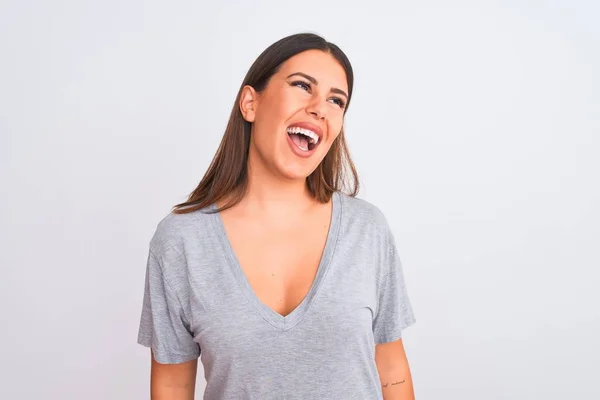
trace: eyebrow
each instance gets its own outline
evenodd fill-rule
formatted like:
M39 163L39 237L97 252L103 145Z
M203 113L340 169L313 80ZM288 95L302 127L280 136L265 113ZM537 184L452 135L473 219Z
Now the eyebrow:
M318 85L318 81L313 77L304 73L300 72L296 72L289 75L288 75L286 79L292 77L292 76L297 75L301 76L305 78L315 85ZM344 96L348 99L348 96L343 90L333 87L330 90L330 92L340 94Z

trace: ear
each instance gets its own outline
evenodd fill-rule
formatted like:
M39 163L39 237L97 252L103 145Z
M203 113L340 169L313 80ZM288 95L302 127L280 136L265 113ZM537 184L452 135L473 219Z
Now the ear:
M253 87L247 85L243 87L240 98L240 105L239 103L240 110L244 119L250 123L254 122L258 98L258 94Z

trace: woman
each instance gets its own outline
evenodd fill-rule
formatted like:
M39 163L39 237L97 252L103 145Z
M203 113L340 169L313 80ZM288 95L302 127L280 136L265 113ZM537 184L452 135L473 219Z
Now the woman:
M251 67L240 88L221 144L203 179L185 203L180 204L160 222L150 243L144 300L138 342L151 348L151 390L153 399L193 399L198 356L202 360L207 384L203 399L218 400L267 399L414 399L411 377L401 338L401 331L415 322L393 236L385 217L376 206L355 197L358 190L358 178L346 147L343 124L353 89L353 70L345 54L335 45L314 34L298 34L283 38L266 49ZM346 182L345 167L351 171L351 189L347 194L341 190Z

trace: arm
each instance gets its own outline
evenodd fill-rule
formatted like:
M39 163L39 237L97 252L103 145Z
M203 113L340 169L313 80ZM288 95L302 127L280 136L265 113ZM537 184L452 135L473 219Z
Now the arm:
M183 363L177 364L162 364L156 361L151 353L151 400L194 400L197 365L197 359Z
M382 386L383 400L413 400L415 399L410 369L403 345L402 339L387 343L376 344L375 357L377 368Z

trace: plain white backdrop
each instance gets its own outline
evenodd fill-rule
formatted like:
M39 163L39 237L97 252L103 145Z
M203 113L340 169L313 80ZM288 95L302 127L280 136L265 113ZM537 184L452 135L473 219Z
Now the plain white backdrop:
M404 336L418 400L599 399L600 275L600 6L594 1L350 1L256 2L230 1L4 1L0 4L0 240L0 399L148 399L150 351L136 343L148 245L157 223L198 184L219 143L241 81L254 59L271 43L294 32L314 32L339 45L348 55L355 69L355 91L346 122L347 138L363 184L360 196L382 208L394 230L417 322ZM197 399L206 384L199 366Z

